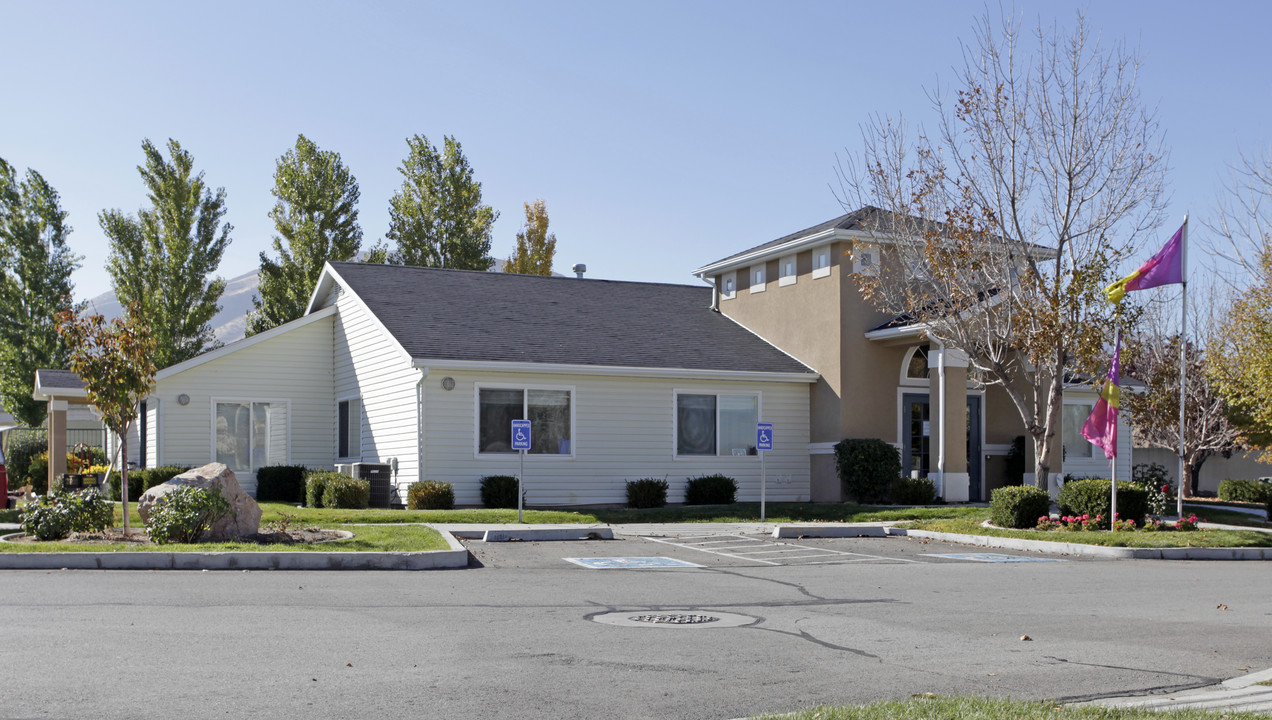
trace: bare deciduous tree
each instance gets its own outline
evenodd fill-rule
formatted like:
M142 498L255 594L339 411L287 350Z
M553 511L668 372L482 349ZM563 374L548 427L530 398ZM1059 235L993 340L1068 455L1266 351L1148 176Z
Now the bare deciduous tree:
M1052 447L1061 429L1063 389L1069 372L1103 376L1115 317L1103 294L1118 262L1135 248L1142 235L1160 224L1167 156L1155 114L1143 106L1136 85L1140 57L1120 44L1107 50L1090 33L1080 13L1073 31L1037 29L1027 44L1018 23L1006 18L997 28L987 13L974 25L974 41L963 46L963 68L957 72L952 100L939 88L928 96L940 119L936 132L910 135L904 122L875 117L863 127L863 150L840 167L841 203L879 207L870 231L878 240L883 260L875 274L861 279L862 294L882 310L908 315L926 328L931 341L964 352L983 383L1002 386L1018 411L1035 452L1035 481L1044 488L1052 469Z

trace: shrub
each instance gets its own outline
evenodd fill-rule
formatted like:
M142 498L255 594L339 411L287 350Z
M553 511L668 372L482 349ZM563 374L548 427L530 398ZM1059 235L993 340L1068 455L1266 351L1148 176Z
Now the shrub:
M1218 487L1218 497L1222 500L1232 502L1244 502L1264 504L1272 500L1272 483L1266 483L1259 480L1250 480L1228 479L1221 482Z
M36 454L30 458L28 466L28 476L26 482L31 485L32 491L37 494L43 494L47 492L48 488L48 459L47 450Z
M1061 515L1088 515L1092 517L1102 516L1107 528L1107 519L1111 517L1111 488L1109 479L1092 478L1071 481L1064 484L1059 492L1058 501ZM1148 493L1142 488L1129 482L1119 481L1117 486L1118 492L1118 519L1133 520L1141 526L1148 512Z
M31 483L31 462L39 454L47 451L47 432L41 429L15 429L9 433L7 448L6 468L12 488ZM38 479L46 484L47 474L47 464L45 473Z
M999 527L1012 528L1034 528L1041 516L1048 516L1050 507L1050 497L1046 490L1033 486L1021 485L1019 486L1006 486L995 489L991 494L990 513L991 522Z
M322 498L322 506L328 508L351 509L364 509L368 507L370 494L370 483L366 480L358 479L342 474L332 473L324 483Z
M321 470L309 471L305 476L306 496L305 504L308 508L324 508L323 497L327 482L333 478L348 477L342 474L331 471Z
M627 506L631 508L655 508L665 506L669 486L666 479L644 478L633 481L626 481L626 494Z
M894 480L901 476L900 455L896 448L880 439L846 439L835 445L835 452L838 474L846 493L861 503L875 503L885 501Z
M1270 522L1272 522L1272 495L1270 495L1267 503L1265 507L1265 518Z
M150 539L157 544L197 542L212 525L230 511L230 504L223 496L219 488L203 488L187 485L182 485L162 496L149 511L146 527Z
M518 504L517 496L518 482L516 476L498 475L481 477L480 486L481 501L486 508L516 508Z
M42 495L26 505L20 516L23 532L43 541L63 539L73 532L101 531L109 527L113 518L113 507L95 489L79 493L55 491L52 495Z
M1151 516L1159 517L1165 514L1173 496L1173 488L1166 468L1158 463L1134 465L1132 476L1132 482L1145 490L1147 494L1148 512Z
M898 477L893 482L889 494L892 502L904 505L928 505L935 502L936 491L934 482L928 478L912 478Z
M687 479L684 504L688 505L731 504L735 502L737 489L737 484L734 479L721 474L712 474Z
M262 466L256 473L257 480L256 497L257 502L282 502L295 504L304 502L306 493L305 480L306 467L300 465Z
M413 483L408 487L407 509L416 510L450 510L454 508L454 492L450 483L435 481L422 481Z
M192 468L189 466L159 466L151 468L140 468L129 470L129 501L138 501L144 492L152 487L167 482L176 476ZM111 499L118 501L122 499L120 495L121 474L117 471L112 473L109 482Z

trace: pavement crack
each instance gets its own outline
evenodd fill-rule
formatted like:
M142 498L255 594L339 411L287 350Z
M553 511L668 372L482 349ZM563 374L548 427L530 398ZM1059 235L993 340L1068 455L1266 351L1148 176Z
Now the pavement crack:
M785 635L810 642L825 648L850 653L863 657L870 658L882 663L882 659L878 656L861 650L835 644L819 639L803 630L796 632L763 627L750 626L756 629Z
M1153 686L1112 693L1090 694L1054 698L1058 703L1076 703L1116 697L1126 697L1167 694L1213 686L1222 682L1224 678L1215 678L1187 673L1180 673L1154 669L1081 662L1053 656L1043 656L1043 658L1059 663L1104 669L1121 670L1189 679L1188 682Z

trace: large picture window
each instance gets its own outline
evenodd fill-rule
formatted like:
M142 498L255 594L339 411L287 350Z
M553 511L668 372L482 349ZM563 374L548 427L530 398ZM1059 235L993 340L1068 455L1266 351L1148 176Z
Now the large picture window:
M676 395L676 454L683 456L756 455L755 438L759 412L759 397L754 395L700 394L681 393Z
M534 455L569 455L572 451L572 391L567 389L501 388L479 387L478 392L478 453L514 453L511 442L511 421L517 419L529 419L531 423L531 448L528 453Z
M233 471L253 473L262 466L287 464L288 446L287 403L251 402L217 402L215 406L214 431L215 462L223 463Z
M1092 450L1094 446L1081 434L1081 429L1091 413L1093 406L1088 404L1065 404L1063 408L1062 423L1062 439L1065 458L1089 458L1093 456Z

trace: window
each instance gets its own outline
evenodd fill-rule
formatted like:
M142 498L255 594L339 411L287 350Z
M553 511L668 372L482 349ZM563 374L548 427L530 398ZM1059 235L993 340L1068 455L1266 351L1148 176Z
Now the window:
M755 293L765 291L765 267L762 265L751 268L750 273L750 292Z
M337 457L342 458L361 458L362 452L362 408L360 399L356 398L339 402L337 415L338 433L338 443Z
M922 345L913 349L909 356L905 371L905 378L912 380L927 380L930 376L929 359L930 345Z
M758 417L759 399L758 395L690 394L676 394L676 454L681 456L756 455L755 440Z
M860 243L855 247L854 256L854 272L860 274L871 276L876 276L878 273L878 247L872 244Z
M253 473L262 466L286 464L288 460L288 437L287 404L276 402L217 402L214 406L214 452L216 462L223 463L233 471Z
M511 422L515 419L529 419L531 423L531 447L528 453L534 455L568 455L572 453L572 391L567 389L502 388L478 387L478 453L515 453L511 441Z
M728 273L723 276L721 280L721 293L722 299L733 299L736 294L736 273Z
M780 259L779 264L780 273L779 282L779 286L784 286L794 284L797 280L797 268L796 257L792 255Z
M1087 404L1065 404L1063 408L1062 423L1062 439L1065 458L1089 458L1093 456L1092 451L1094 447L1081 433L1081 429L1091 413L1094 406Z
M829 277L831 271L830 264L830 249L827 247L813 250L813 278Z

